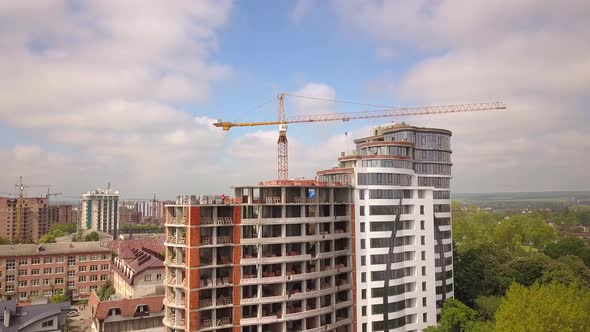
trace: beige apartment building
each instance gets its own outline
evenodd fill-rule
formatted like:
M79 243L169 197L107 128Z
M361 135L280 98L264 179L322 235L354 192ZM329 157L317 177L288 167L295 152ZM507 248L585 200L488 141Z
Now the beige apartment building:
M109 278L111 266L111 252L99 242L65 242L61 243L49 243L40 245L32 244L0 245L0 291L2 300L14 300L22 304L30 303L33 298L40 297L49 297L62 292L71 294L72 299L87 298L92 290L96 290L104 284Z
M36 241L42 236L48 232L50 227L47 199L43 197L10 198L0 197L0 236L11 240L15 242L32 242ZM19 226L19 219L21 220Z
M165 273L163 262L164 257L157 253L147 248L131 248L122 252L114 259L113 266L113 285L117 294L128 299L145 297L164 294L163 277Z

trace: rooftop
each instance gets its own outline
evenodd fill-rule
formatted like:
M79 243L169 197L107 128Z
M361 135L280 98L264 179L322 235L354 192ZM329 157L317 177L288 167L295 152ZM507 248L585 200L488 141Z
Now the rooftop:
M128 284L133 285L133 283L135 276L148 269L164 269L163 260L165 259L158 253L146 248L133 248L120 252L119 255L116 259L116 262L113 266L113 270L125 280ZM129 268L132 272L131 275L124 270Z
M61 313L70 309L70 302L66 302L45 304L17 307L15 301L0 301L0 308L4 314L4 309L8 309L10 313L10 324L7 328L2 325L4 332L16 332L27 326L44 319ZM1 319L6 319L3 315Z
M161 313L163 310L163 302L164 296L155 296L139 298L102 301L100 300L94 291L93 291L90 296L88 304L92 310L92 318L102 320L108 317L109 311L112 308L120 308L120 315L124 317L132 317L136 316L137 307L141 305L147 305L149 309L149 314Z
M15 257L22 256L45 255L49 255L89 253L109 253L110 251L108 248L103 246L101 242L97 241L95 242L68 242L36 244L26 244L4 245L0 245L0 257Z

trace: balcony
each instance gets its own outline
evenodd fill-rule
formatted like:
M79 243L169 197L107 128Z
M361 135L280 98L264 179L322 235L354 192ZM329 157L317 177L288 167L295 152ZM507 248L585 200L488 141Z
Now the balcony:
M213 225L213 219L211 217L201 216L200 220L200 224L203 225Z
M232 225L233 223L233 218L229 217L217 217L216 220L216 224L219 225Z
M199 308L204 308L211 307L213 304L212 299L208 298L210 299L203 299L199 301Z
M227 235L225 236L219 236L216 238L217 242L216 244L218 245L229 244L233 244L233 240L231 236L227 236Z
M168 244L175 245L183 245L185 244L185 240L184 236L177 237L173 236L169 236L166 240L167 245Z

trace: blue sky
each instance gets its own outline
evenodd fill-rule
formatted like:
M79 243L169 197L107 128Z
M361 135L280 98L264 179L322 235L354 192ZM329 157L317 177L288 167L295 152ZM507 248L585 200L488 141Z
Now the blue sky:
M110 182L127 197L149 197L153 192L168 198L180 193L228 193L228 187L276 177L276 127L244 128L223 132L211 125L214 120L271 120L276 118L276 93L280 92L396 106L414 106L501 100L509 106L507 111L398 119L418 125L447 128L453 131L453 191L462 192L586 190L590 184L584 165L590 164L587 99L590 83L589 2L580 0L556 3L548 0L494 1L443 0L295 1L73 1L69 0L31 1L8 0L0 3L0 94L0 192L9 192L20 175L29 183L51 183L56 191L77 195ZM351 149L351 138L365 135L371 127L391 119L293 126L289 127L291 176L312 177L318 169L333 167L340 152ZM361 110L365 107L301 100L287 96L286 113L293 114Z

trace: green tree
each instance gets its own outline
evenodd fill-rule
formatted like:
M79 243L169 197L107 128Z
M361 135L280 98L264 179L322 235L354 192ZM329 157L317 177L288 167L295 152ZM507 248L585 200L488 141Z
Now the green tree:
M111 282L108 279L96 293L99 298L101 301L105 301L109 299L111 295L115 293L114 287L113 287Z
M548 283L553 281L567 285L575 283L585 287L590 287L590 270L579 257L570 255L560 257L558 260L553 260L544 273L541 280L545 283Z
M476 319L477 315L476 311L470 308L458 300L449 297L444 303L441 313L440 326L438 327L429 327L423 331L428 332L460 332L467 331L466 328L470 323Z
M544 284L537 283L529 287L513 283L502 300L496 315L496 331L524 332L529 331L545 332L566 331L590 331L590 291L573 284L568 286L556 283Z
M486 320L491 321L495 320L495 315L499 306L501 301L501 297L497 296L478 296L475 300L476 309L480 317Z
M56 303L65 302L69 300L68 298L63 292L59 291L54 294L51 299L51 303Z
M526 286L529 286L536 282L540 282L544 274L550 267L553 263L553 260L549 257L541 253L535 253L530 256L516 257L511 263L510 261L511 278L515 281Z
M553 258L558 258L567 255L574 255L580 257L584 262L588 266L590 266L590 248L585 244L583 240L577 238L569 237L558 239L556 243L551 243L546 246L544 250L545 254Z
M95 231L94 231L87 235L86 234L85 240L86 242L95 241L99 241L99 234Z
M510 276L512 272L509 263L512 259L511 254L506 250L491 244L484 244L477 248L469 250L463 253L455 253L454 258L454 263L455 295L457 299L470 306L474 306L474 302L476 298L482 295L503 295L512 280Z
M13 243L10 241L12 240L3 237L0 237L0 245L5 245Z

